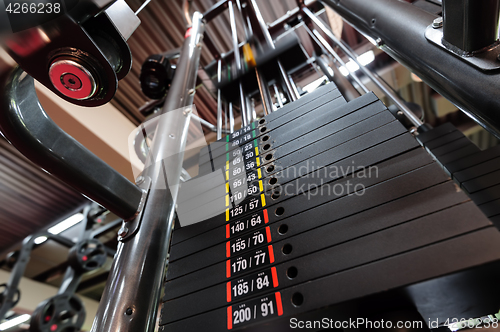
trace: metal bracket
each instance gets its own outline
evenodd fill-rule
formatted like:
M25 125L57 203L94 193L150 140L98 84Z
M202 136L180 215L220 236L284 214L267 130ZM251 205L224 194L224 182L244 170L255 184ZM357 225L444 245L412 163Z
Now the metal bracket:
M500 61L498 58L500 55L500 44L498 41L489 47L473 53L467 53L458 49L454 51L450 48L446 47L443 41L443 27L434 27L431 23L427 28L425 32L425 36L427 40L442 48L448 52L465 62L483 71L494 70L500 68Z
M147 177L140 176L137 180L137 186L141 189L143 193L138 207L136 215L129 219L123 221L121 227L118 232L118 240L122 242L126 241L135 234L138 230L140 226L142 219L144 207L150 192L151 184L152 183L151 178Z

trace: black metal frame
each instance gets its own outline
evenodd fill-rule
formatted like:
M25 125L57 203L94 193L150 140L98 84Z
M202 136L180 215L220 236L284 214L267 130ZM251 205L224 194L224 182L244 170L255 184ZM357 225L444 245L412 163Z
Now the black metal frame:
M18 301L20 296L19 284L29 262L32 250L42 244L35 244L35 240L40 237L44 237L70 249L74 247L77 243L63 236L44 231L29 236L24 239L9 280L0 296L0 321L4 318L8 311L14 307ZM115 221L109 223L105 226L94 231L92 229L96 219L106 209L97 209L97 214L91 203L83 209L84 218L80 223L81 231L78 242L98 237L117 227L119 223ZM70 266L68 266L60 288L57 295L74 295L81 280L82 273L76 271ZM108 257L113 257L116 252L112 249L105 247Z
M395 0L373 0L369 1L359 0L320 0L326 5L332 8L361 33L377 41L382 50L416 74L430 86L450 101L479 124L500 139L500 100L497 96L500 83L500 76L493 72L485 72L471 65L460 56L437 46L426 39L425 34L426 30L438 16L427 12L409 3Z

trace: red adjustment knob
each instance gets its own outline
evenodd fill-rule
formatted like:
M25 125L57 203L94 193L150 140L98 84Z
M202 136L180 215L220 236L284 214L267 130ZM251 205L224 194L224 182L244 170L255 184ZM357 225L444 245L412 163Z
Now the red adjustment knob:
M96 80L89 70L80 64L72 60L65 59L61 59L53 62L49 70L49 76L52 83L59 92L68 97L77 100L86 100L93 96L97 90Z

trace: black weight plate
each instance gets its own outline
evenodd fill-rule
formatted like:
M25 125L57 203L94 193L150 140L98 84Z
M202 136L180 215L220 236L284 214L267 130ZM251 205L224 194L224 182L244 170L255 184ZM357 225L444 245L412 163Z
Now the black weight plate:
M339 218L380 204L387 201L387 197L399 197L404 193L407 195L440 183L446 182L448 179L442 171L440 167L433 163L427 166L366 189L363 196L360 197L356 195L347 196L331 201L326 197L317 197L312 201L305 200L300 196L278 205L274 209L269 211L269 222L274 222L326 203L323 206L333 213L337 214ZM175 298L210 286L222 282L227 281L226 270L226 261L169 282L166 291L167 298ZM282 208L282 213L279 215L275 214Z
M450 182L396 200L380 206L316 228L324 220L329 223L334 217L330 214L313 214L313 209L309 213L299 214L269 226L271 237L282 241L290 236L301 234L305 231L312 229L320 234L314 241L322 244L335 242L339 243L411 220L417 219L433 213L438 217L444 217L442 213L436 212L463 202L466 198L463 193L457 193L454 187ZM280 289L308 279L314 279L320 276L325 271L316 269L316 275L306 265L309 261L313 264L314 260L305 258L302 263L289 262L282 267L271 268L267 271L257 272L252 276L235 281L222 284L167 302L164 307L168 321L177 320L183 318L187 315L195 315L250 296L267 291ZM470 202L461 206L457 211L463 211L465 217L470 217L473 210L477 215L477 209L471 207ZM242 284L241 280L248 282L249 289L241 295L235 294L235 286ZM266 287L256 287L257 279L267 276L269 283ZM286 225L287 232L283 234L278 231ZM330 234L326 240L320 240L325 234ZM452 215L447 212L446 217L451 219ZM311 215L315 219L310 219L307 214ZM288 241L282 242L291 243L294 248L294 243ZM310 220L307 224L302 220ZM288 273L289 269L295 274ZM301 277L297 278L300 273Z
M262 119L251 124L239 130L237 130L234 132L240 135L245 133L259 126L264 124L269 123L287 114L292 113L297 109L308 104L325 95L338 90L335 84L327 84L327 85L320 87L312 92L307 94L296 101L288 104L274 112L266 116ZM230 141L235 138L228 134L229 138L225 137L215 142L215 144L220 143L224 143ZM207 152L203 151L199 154L204 154Z
M482 204L478 206L484 214L488 217L492 217L496 215L500 214L500 199L496 199L498 200L491 201L487 203Z
M362 127L350 128L334 136L329 140L317 145L311 145L300 151L302 153L289 155L274 163L279 170L293 165L297 170L297 176L302 176L312 171L310 161L317 152L316 161L316 168L321 167L326 164L331 163L333 158L338 158L345 153L349 155L353 148L358 149L360 148L365 149L375 144L379 143L406 132L406 130L397 120L364 134ZM268 203L275 203L275 201L269 201L265 196L261 195L261 199L253 198L252 201L234 208L227 208L226 213L220 214L221 207L217 206L211 206L212 210L203 209L183 216L186 220L201 221L204 217L208 219L190 226L181 228L176 231L173 239L173 243L177 243L191 237L209 230L227 222L231 222L243 215L252 213L258 209L262 209ZM340 144L348 140L349 144ZM298 164L302 160L304 165ZM357 138L349 140L353 136ZM329 146L334 148L326 149ZM213 216L210 219L210 212ZM368 122L366 125L371 126Z
M433 149L430 149L431 153L437 157L439 159L440 157L458 150L473 144L468 138L462 135L463 137Z
M319 144L325 140L337 139L338 135L346 134L353 131L366 132L395 120L392 114L386 110L384 105L380 103L374 103L355 112L334 121L329 124L307 134L300 133L299 138L275 148L272 152L273 154L272 161L275 165L277 160L292 153L305 154L302 149L308 147L312 144ZM202 205L221 197L213 194L220 191L216 188L203 197L198 196L204 193L198 190L192 192L200 193L193 197L193 201L182 200L179 205L179 209L184 205L193 207L197 206L203 209ZM258 165L264 165L268 163L265 159L266 154L261 153ZM240 156L239 159L229 160L229 170L230 174L234 167L234 161L244 159ZM248 172L251 167L248 167L247 161L244 161L245 165L244 169ZM242 162L236 165L242 165L243 161ZM361 131L359 126L363 126Z
M240 146L248 141L246 138L242 140L243 137L249 134L251 139L255 138L271 131L291 122L300 123L310 121L314 118L314 114L317 114L316 109L335 100L335 104L339 103L345 103L345 100L337 89L333 91L318 98L289 112L283 112L281 117L273 121L262 125L256 126L253 124L249 127L252 129L248 132L248 127L242 128L242 132L240 133L241 130L227 136L225 140L223 139L210 145L210 151L212 159L224 154L229 150L238 146ZM201 153L205 153L205 149L202 149Z
M437 157L438 161L446 168L447 164L456 160L467 157L470 157L478 152L480 152L480 149L471 142L469 141L471 143L461 148L454 151L441 156Z
M354 149L350 151L355 154L329 165L328 169L337 169L352 170L352 165L368 167L374 164L416 148L415 152L407 154L407 159L412 160L416 157L424 155L428 161L432 160L429 155L419 148L414 139L407 134L402 137L397 137L371 148L358 152ZM224 240L234 239L234 237L242 235L257 228L244 226L244 227L239 226L234 222L196 236L189 240L177 244L172 252L171 260L174 260L204 249ZM323 168L315 171L307 175L320 181L329 178L333 180L329 171L325 173ZM281 182L285 184L296 179L291 176L284 175L279 177ZM235 233L234 228L242 229ZM343 175L338 174L337 179Z
M500 184L500 170L493 172L487 174L462 183L462 187L469 193L474 193L485 189L495 185Z
M453 132L457 130L451 123L446 123L442 125L425 132L421 133L417 136L417 138L425 147L425 145L433 140L438 139L441 137Z
M430 150L433 150L450 143L456 140L464 137L463 133L458 130L455 130L445 135L433 140L426 143L425 142L425 147Z
M447 163L445 166L448 171L453 174L456 172L469 168L495 158L500 157L500 144L494 147L487 150L478 152L472 155Z
M481 176L485 175L494 171L500 170L500 158L494 158L485 162L460 171L453 174L454 179L461 183Z
M285 284L281 287L288 287L295 282L311 284L310 280L314 280L321 276L347 271L356 267L371 263L376 265L379 260L440 242L488 226L489 221L470 203L441 211L434 214L350 241L283 264L287 267L294 266L298 271L294 281L286 280L281 272L287 270L277 266L278 273ZM315 241L311 239L305 241L311 245L306 250L314 250L322 245L321 241ZM164 311L162 324L168 323L169 311ZM470 219L480 219L472 226ZM336 288L337 284L331 283L326 287ZM328 297L323 297L323 303L332 299ZM189 307L181 309L189 314ZM173 308L166 302L164 308ZM241 308L241 304L237 303L233 307ZM332 234L340 239L342 235ZM172 315L170 321L174 320L176 316ZM294 250L298 249L299 245L295 245ZM286 243L294 243L289 239ZM404 266L411 265L408 261ZM318 231L313 237L319 235ZM309 295L305 291L303 295ZM251 299L244 302L251 302ZM282 293L286 293L285 289Z
M360 178L355 175L346 176L347 180L341 180L328 184L330 188L348 188L345 192L338 194L333 189L331 193L325 190L324 195L328 195L330 200L337 199L342 196L354 194L354 189L359 185L367 188L392 178L422 167L431 163L432 159L422 151L414 158L410 158L405 154L388 160L373 166L377 173L371 174L362 173ZM236 254L231 248L235 248L236 243L240 243L241 239L237 238L232 241L227 242L211 248L208 248L195 254L176 261L175 256L171 258L171 262L169 272L169 277L173 279L178 275L183 275L224 260ZM292 182L295 187L292 191L296 190L302 186L307 187L313 183L320 192L324 190L319 188L322 183L326 183L331 181L327 174L325 182L322 177L301 178L302 181ZM252 234L244 238L248 244L243 244L246 248L239 248L238 255L253 248L257 245L262 245L262 243L253 244L248 241L252 241ZM305 199L318 199L315 195ZM265 233L262 237L262 241L266 240ZM368 169L366 165L361 165L364 169ZM351 186L351 190L346 186L346 183Z
M314 104L307 105L307 109L310 109L306 116L301 116L297 118L292 118L287 122L276 121L272 123L255 130L251 133L244 135L240 141L236 140L224 144L220 144L216 147L211 147L211 161L215 162L221 158L224 158L227 153L251 141L256 140L260 143L262 136L269 136L273 138L281 138L286 139L285 135L289 134L291 130L296 131L310 131L323 124L317 118L330 114L335 112L338 107L342 105L346 105L345 99L339 95L334 98L325 100L324 103L318 106ZM374 102L374 96L369 98L364 98L364 100L370 100ZM217 163L214 163L214 169L217 169ZM358 102L361 106L365 105L365 102L362 103ZM250 134L252 137L247 138ZM320 104L319 100L316 104Z
M469 194L469 196L476 204L477 205L486 203L492 201L496 199L500 199L500 185L497 185L490 187L480 191L476 192L473 194Z
M259 152L262 156L265 152L262 148L265 144L269 144L272 149L281 150L289 150L289 152L283 152L284 155L290 153L290 146L294 146L295 150L313 143L327 137L329 131L332 134L358 122L365 120L369 117L387 109L380 101L354 108L350 103L329 103L317 109L319 115L310 121L300 125L293 123L289 125L285 125L267 134L272 138L259 146ZM225 154L213 160L215 169L226 166L226 160L232 161L233 158L227 158ZM392 113L386 112L393 118Z

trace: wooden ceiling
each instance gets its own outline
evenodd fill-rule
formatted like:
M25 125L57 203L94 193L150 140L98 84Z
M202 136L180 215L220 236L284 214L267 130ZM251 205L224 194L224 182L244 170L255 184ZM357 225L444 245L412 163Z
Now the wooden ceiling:
M182 9L182 0L164 1L153 0L138 15L141 20L141 24L128 41L133 57L133 64L132 69L128 76L119 82L118 90L115 97L112 101L113 105L126 115L135 124L139 124L144 120L144 116L137 110L149 100L140 92L139 79L141 65L148 56L179 48L182 44L185 31L185 26ZM227 52L232 49L229 17L227 11L208 24L207 32L220 52ZM266 23L271 23L291 10L297 7L296 0L256 0ZM194 102L201 117L212 123L216 123L216 100L204 86L197 89ZM214 0L192 0L192 11L196 10L203 13L217 2ZM205 47L202 52L201 65L204 66L214 59ZM311 50L312 46L305 31L297 31L298 35L304 43L305 48ZM135 11L141 6L143 0L127 0L128 5ZM245 34L237 15L237 28L240 39Z

